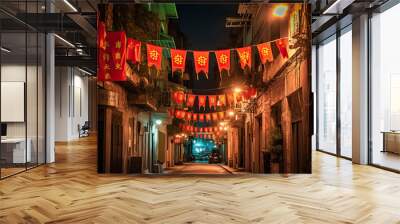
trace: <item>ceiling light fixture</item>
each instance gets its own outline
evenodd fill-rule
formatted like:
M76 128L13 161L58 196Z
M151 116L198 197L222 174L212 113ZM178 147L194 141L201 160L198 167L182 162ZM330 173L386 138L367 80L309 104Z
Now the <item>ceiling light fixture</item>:
M63 0L65 4L69 6L74 12L78 12L78 10L67 0Z
M1 47L1 49L0 47L1 51L3 51L7 53L10 53L12 51L4 47Z
M288 6L284 4L280 4L278 5L274 8L273 15L273 16L278 17L284 17L286 15L288 8Z
M73 48L75 48L75 45L65 39L57 34L54 34L55 38L56 37L63 42L69 46Z

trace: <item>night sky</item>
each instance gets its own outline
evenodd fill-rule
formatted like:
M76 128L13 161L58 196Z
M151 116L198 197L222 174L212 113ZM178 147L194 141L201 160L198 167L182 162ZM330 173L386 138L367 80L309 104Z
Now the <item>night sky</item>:
M226 17L233 16L237 16L238 4L176 4L179 19L178 20L180 28L186 38L186 44L185 48L188 50L213 50L231 48L230 43L230 28L225 28ZM219 72L215 72L216 64L216 60L214 54L210 54L209 79L206 79L204 75L199 75L199 79L198 81L194 71L192 54L188 52L187 61L188 68L187 71L191 76L193 92L203 94L208 93L215 94L215 89L218 93L218 89L222 86L219 85L220 77Z
M180 4L176 5L178 13L180 28L187 38L188 42L187 47L194 50L212 50L220 48L229 48L228 44L229 34L229 28L225 28L225 17L237 15L236 11L237 11L238 4L192 4L188 5Z

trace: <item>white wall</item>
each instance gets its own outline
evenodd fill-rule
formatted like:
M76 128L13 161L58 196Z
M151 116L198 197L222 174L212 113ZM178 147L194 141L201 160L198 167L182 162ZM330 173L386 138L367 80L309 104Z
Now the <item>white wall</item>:
M55 87L56 85L55 98L55 141L67 141L79 138L78 125L83 125L85 121L88 121L88 107L89 103L88 92L88 78L81 72L78 69L70 67L56 67L56 80Z

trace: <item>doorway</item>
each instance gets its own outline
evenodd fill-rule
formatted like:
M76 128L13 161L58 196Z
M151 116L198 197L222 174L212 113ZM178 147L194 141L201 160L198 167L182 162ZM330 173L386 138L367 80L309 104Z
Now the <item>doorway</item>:
M110 172L113 173L121 173L122 171L122 129L122 113L118 111L114 110L112 113L112 119L111 140L111 155Z

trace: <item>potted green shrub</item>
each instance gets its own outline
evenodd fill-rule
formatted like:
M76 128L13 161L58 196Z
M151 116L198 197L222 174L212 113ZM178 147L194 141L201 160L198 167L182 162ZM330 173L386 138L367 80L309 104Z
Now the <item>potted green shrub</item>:
M276 128L272 131L271 138L271 169L272 173L278 173L280 172L279 168L283 158L283 138L280 129Z

